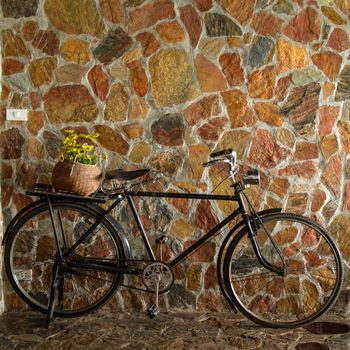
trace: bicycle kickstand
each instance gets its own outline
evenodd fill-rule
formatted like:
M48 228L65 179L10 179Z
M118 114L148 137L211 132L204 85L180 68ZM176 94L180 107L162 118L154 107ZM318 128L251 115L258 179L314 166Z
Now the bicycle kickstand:
M160 278L157 276L155 283L155 304L152 304L147 311L147 315L152 319L156 317L158 315L159 311L159 288Z
M56 295L56 294L58 283L59 275L58 277L59 271L59 266L57 262L55 262L52 269L52 277L50 295L47 314L46 321L46 327L48 328L52 327L54 318L53 314L54 314Z

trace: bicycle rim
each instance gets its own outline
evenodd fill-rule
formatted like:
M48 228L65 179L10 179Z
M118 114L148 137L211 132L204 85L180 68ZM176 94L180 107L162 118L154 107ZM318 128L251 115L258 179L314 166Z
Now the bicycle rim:
M42 312L47 312L51 286L52 269L56 253L56 244L48 207L44 204L23 217L8 238L5 249L5 265L8 279L18 295L30 306ZM58 291L55 306L55 316L68 317L80 316L96 309L104 304L114 293L121 277L120 273L95 270L90 270L86 268L72 268L64 273L64 278L59 281L59 288L63 296L63 304L59 304ZM68 248L96 221L97 214L91 208L70 202L54 203L54 214L56 226L59 232L60 246L64 249L63 231ZM122 246L115 231L107 220L103 220L88 240L79 245L75 252L77 257L81 260L86 258L118 264L124 257ZM59 211L61 215L61 223L59 219Z
M234 303L240 311L253 321L264 326L293 328L305 325L313 321L320 316L332 306L341 289L342 281L342 264L339 251L327 232L317 224L310 220L294 214L278 214L260 218L269 231L282 253L286 268L286 276L281 276L268 270L261 265L257 258L245 228L231 242L225 256L224 267L224 282L228 293ZM262 254L268 261L276 266L282 266L282 261L261 225L256 231L257 238Z

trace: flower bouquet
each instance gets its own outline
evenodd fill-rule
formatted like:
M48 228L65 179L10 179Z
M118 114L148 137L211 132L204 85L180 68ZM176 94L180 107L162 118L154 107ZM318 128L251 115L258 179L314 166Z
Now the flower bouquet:
M73 131L75 130L64 130L69 135L65 138L63 148L59 156L59 161L53 169L52 178L52 184L55 189L63 190L86 196L95 192L100 186L102 175L100 167L97 164L98 160L101 156L96 150L96 142L99 135L97 134L86 134L82 133L78 134Z

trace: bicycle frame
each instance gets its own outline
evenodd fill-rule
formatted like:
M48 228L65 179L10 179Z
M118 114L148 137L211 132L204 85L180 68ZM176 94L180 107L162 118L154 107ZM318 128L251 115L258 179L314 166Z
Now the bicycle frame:
M173 193L133 191L127 191L111 196L111 199L115 199L111 206L101 214L99 219L77 240L73 246L69 248L64 257L69 257L79 245L81 243L86 240L103 219L107 215L123 200L126 199L131 210L142 238L151 263L157 260L148 238L132 198L137 197L170 198L197 199L204 200L234 201L239 203L239 207L184 251L177 256L167 264L172 268L179 264L211 238L225 226L241 214L246 227L258 260L266 268L281 275L284 273L284 268L280 269L269 263L262 255L251 224L251 217L248 213L241 193L243 189L239 182L234 186L235 196L225 195L197 194L183 193ZM103 266L97 265L103 270L114 270L118 272L130 274L139 273L139 271L133 271L129 268L115 267L111 264L103 262ZM89 268L94 268L90 264ZM96 262L92 265L96 266ZM52 217L53 226L54 221Z

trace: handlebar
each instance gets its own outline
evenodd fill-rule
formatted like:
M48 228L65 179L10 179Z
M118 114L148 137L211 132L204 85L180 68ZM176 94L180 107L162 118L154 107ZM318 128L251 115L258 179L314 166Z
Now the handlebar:
M222 155L229 157L227 156L232 156L234 153L235 152L231 149L226 149L224 150L223 150L211 153L210 156L211 158L215 158L219 156L223 156Z

